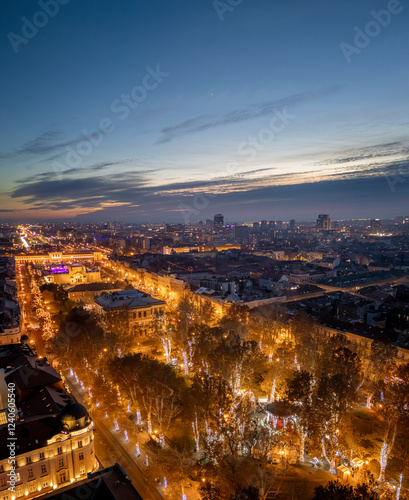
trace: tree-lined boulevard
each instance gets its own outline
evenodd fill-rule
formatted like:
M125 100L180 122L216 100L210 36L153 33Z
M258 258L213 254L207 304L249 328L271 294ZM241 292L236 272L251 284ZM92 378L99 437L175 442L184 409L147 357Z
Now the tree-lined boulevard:
M289 495L292 487L297 484L297 494L311 499L316 483L325 484L336 475L352 484L372 480L371 487L374 493L392 494L402 476L400 498L404 498L407 440L405 433L409 396L409 368L397 359L396 350L389 344L374 341L369 349L358 341L353 343L344 336L323 336L322 330L305 315L286 319L279 308L264 307L254 311L234 305L223 315L213 303L194 302L189 296L179 300L168 300L167 313L155 316L150 327L150 345L140 352L128 324L120 321L110 328L93 312L79 306L60 316L58 332L47 315L35 271L29 264L23 272L25 286L30 288L36 316L44 333L40 341L38 334L33 337L40 348L42 340L53 346L54 363L61 368L75 395L74 383L88 405L99 435L115 453L139 488L146 488L144 474L153 491L156 486L166 498L220 498L233 499L242 494L250 498L270 498ZM347 471L340 477L341 465Z

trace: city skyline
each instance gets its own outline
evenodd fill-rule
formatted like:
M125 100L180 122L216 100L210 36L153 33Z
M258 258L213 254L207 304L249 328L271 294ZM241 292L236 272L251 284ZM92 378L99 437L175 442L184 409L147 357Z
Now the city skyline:
M333 219L366 218L389 218L405 214L408 193L407 82L407 8L397 0L338 4L319 1L307 6L295 1L272 5L268 2L203 2L194 5L184 0L170 6L161 1L140 5L91 1L86 4L64 1L10 4L3 7L1 61L5 76L1 98L3 122L1 149L0 219L7 221L59 220L194 223L220 212L230 221L273 219L314 221L319 213L329 213Z

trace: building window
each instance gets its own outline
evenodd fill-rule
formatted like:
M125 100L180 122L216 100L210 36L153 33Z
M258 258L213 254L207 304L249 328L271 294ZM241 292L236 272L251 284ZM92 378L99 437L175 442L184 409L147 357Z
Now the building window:
M58 447L57 452L58 450L58 454L62 454L63 453L62 448L63 447Z
M80 474L83 475L85 474L85 467L86 466L82 465L80 467Z
M60 469L61 468L64 467L64 459L59 459L58 465Z
M4 465L0 465L0 473L4 472Z
M141 312L138 312L138 318L141 318Z
M41 467L41 473L46 473L47 471L46 465L44 464L42 464Z
M2 477L0 481L0 486L2 487L6 486L7 482L7 481L6 477Z
M143 314L144 317L148 316L147 315L146 311L144 311Z
M17 498L23 497L24 493L23 487L19 486L16 490L16 494Z
M33 483L29 483L29 492L32 493L36 492L37 490L37 486L35 481L31 482Z
M64 472L59 473L59 477L60 483L63 483L67 481L66 474L65 470Z
M28 477L30 478L34 476L33 471L32 467L31 469L30 467L28 470Z
M26 464L31 464L31 457L29 456L30 457L26 457Z
M10 500L10 497L8 492L4 492L2 496L2 500Z
M79 453L79 460L83 460L84 458L84 454L83 453Z
M78 442L78 448L81 448L83 445L81 440L79 441Z
M40 452L39 456L40 460L44 460L45 457L44 452Z
M44 488L48 488L49 486L49 480L48 476L42 479L42 487Z

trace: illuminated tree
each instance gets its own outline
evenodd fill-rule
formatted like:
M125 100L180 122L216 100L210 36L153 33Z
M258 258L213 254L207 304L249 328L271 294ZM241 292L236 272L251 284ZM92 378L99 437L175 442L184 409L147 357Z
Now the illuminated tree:
M409 364L405 364L397 368L394 375L384 379L375 384L374 389L373 401L375 410L384 423L384 435L380 455L380 472L379 481L385 481L385 472L389 456L394 446L399 427L407 425L409 413Z
M120 358L114 358L110 364L112 381L119 386L128 396L136 409L140 408L144 410L149 432L156 430L160 433L167 431L171 421L179 412L179 392L183 386L183 379L178 379L172 367L155 359L140 353L126 355Z
M286 395L286 399L293 404L293 410L296 416L296 424L299 430L300 440L300 454L299 456L300 462L304 462L305 446L305 441L308 431L312 426L313 416L315 409L313 405L314 385L313 375L305 371L296 371L293 378L288 383Z

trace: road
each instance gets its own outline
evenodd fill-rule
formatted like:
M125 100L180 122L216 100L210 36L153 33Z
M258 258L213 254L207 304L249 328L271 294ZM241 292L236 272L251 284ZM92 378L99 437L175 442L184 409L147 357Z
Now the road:
M95 447L96 455L99 461L105 466L113 465L109 461L110 457L114 456L119 464L124 468L133 484L142 497L147 500L163 500L164 498L156 488L154 484L149 484L145 478L143 472L128 451L122 445L114 434L110 431L102 420L94 415L90 411L90 415L93 420L97 437ZM66 382L71 392L78 402L87 407L80 393L71 381L69 377L66 377Z

